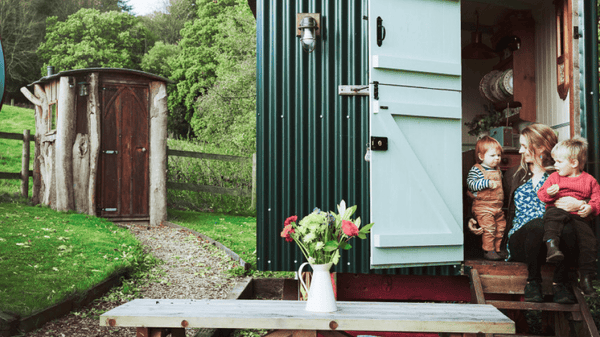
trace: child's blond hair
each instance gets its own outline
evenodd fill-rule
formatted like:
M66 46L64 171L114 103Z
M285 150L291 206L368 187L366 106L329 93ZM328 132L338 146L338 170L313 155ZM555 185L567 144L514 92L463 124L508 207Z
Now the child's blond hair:
M574 138L564 140L555 145L551 152L552 156L564 156L565 159L578 161L578 170L582 171L587 161L587 157L588 143L586 139L578 136L572 137Z

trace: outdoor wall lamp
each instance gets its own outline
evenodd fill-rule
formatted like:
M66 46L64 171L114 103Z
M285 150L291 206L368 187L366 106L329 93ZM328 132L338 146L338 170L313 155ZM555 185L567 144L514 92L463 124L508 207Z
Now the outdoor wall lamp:
M311 53L315 49L317 37L320 35L320 13L297 13L297 36L299 36L302 47L306 52Z
M89 83L85 82L78 82L79 86L79 96L88 96L88 87Z

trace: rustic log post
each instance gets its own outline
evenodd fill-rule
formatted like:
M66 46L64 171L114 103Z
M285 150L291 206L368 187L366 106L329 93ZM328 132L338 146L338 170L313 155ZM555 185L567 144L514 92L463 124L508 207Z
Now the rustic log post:
M73 147L73 158L74 202L76 211L80 213L87 213L89 208L88 195L89 189L88 189L90 165L89 160L89 136L84 134L79 133L76 137L75 143Z
M29 179L29 170L30 148L30 130L24 130L23 135L23 144L22 159L21 182L21 194L26 198L28 197Z
M42 139L42 135L47 131L46 120L44 116L48 109L48 104L46 95L39 84L34 85L34 91L39 97L36 96L29 91L26 87L22 87L20 90L29 101L35 104L35 127L36 125L34 141L35 142L34 159L34 169L32 199L32 204L38 204L44 200L43 177L40 164L44 162L41 149Z
M60 211L74 210L72 153L72 148L74 141L76 110L75 99L76 86L70 87L69 82L74 81L72 77L64 76L60 78L58 102L58 111L56 141L55 173L56 177L56 209Z
M251 210L255 210L256 208L256 192L257 178L256 174L257 166L257 154L253 152L252 159L252 182L251 201L251 205L249 209Z
M89 151L90 155L89 160L89 174L88 193L87 202L88 200L87 214L92 215L96 215L96 183L97 179L101 137L100 124L99 97L99 73L91 73L89 76L89 93L87 106L87 110L89 134Z
M166 221L167 211L167 192L166 181L167 159L167 97L166 84L163 82L154 81L150 83L150 156L149 160L150 178L150 226L157 226Z

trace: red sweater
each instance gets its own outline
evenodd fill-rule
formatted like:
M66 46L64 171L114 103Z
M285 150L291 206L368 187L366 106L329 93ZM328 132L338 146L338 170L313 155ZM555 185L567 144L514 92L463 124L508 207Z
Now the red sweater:
M538 192L538 196L541 201L546 203L546 207L554 207L554 202L558 199L565 196L570 196L580 200L591 199L588 203L592 208L592 214L597 216L600 212L600 186L594 177L584 171L577 177L562 177L557 172L553 172L548 178ZM558 193L553 197L549 196L546 189L555 184L558 184L560 189ZM571 212L571 214L577 214L577 210L576 212Z

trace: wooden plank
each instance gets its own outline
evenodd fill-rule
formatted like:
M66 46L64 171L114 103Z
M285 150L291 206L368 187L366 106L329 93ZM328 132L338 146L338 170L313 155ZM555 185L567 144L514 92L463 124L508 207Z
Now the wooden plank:
M498 310L490 305L434 303L362 302L337 302L338 311L330 313L317 313L304 311L305 303L298 301L239 300L178 300L137 299L109 311L100 317L100 325L105 326L112 322L114 326L124 326L137 327L141 326L170 327L181 327L182 321L186 322L188 328L278 329L301 330L330 330L333 323L337 324L336 330L345 331L386 331L472 333L482 332L487 333L514 333L515 329L514 323Z
M252 158L236 156L204 153L187 151L177 150L168 149L167 154L170 156L176 156L191 157L195 158L217 160L222 161L239 162L243 163L248 162L252 160Z
M581 292L578 288L574 286L573 290L579 304L581 310L581 314L589 332L590 336L595 337L599 337L599 333L592 316L588 306Z
M488 300L485 304L489 304L499 309L531 310L554 311L566 311L575 312L580 310L578 304L562 304L550 302L537 303L533 302L505 301Z
M251 197L251 192L246 190L229 188L222 187L216 186L202 185L198 185L189 183L185 183L167 182L167 188L177 190L186 190L200 192L204 192L216 194L223 194L242 197Z
M24 138L24 135L22 134L16 133L12 133L0 132L0 139L8 139L21 140L21 142ZM35 140L35 136L34 135L30 135L30 140L33 141Z

